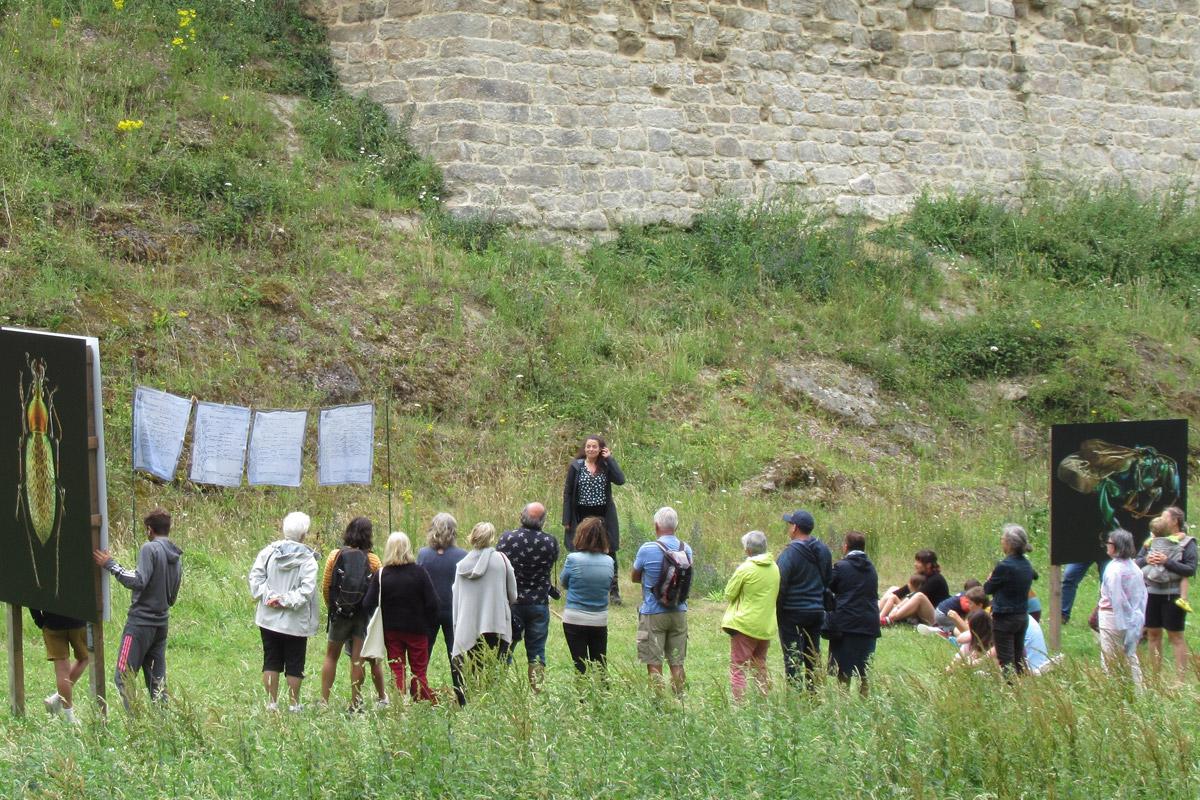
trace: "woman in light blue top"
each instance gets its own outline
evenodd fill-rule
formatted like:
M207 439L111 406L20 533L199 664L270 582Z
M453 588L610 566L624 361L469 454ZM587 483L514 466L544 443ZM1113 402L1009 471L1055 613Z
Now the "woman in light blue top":
M580 522L574 533L574 551L568 554L559 580L567 591L564 611L562 616L564 633L576 670L581 673L585 672L590 661L602 665L606 658L609 591L615 572L615 563L609 552L608 537L603 520L598 517L590 517Z

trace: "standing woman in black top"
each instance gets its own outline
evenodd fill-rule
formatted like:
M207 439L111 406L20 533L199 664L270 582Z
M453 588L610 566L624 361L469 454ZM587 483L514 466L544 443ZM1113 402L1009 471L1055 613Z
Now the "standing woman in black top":
M1018 674L1025 672L1024 641L1028 624L1028 598L1031 585L1037 574L1025 555L1031 550L1026 532L1021 526L1009 523L1002 527L1001 544L1005 558L997 563L983 588L993 598L991 603L996 657L1003 671L1015 668Z
M619 534L618 517L612 495L611 486L625 484L625 477L602 436L594 435L585 440L568 468L563 493L563 510L564 544L567 551L572 553L574 533L578 524L588 517L599 517L604 521L609 540L608 554L616 564L616 553L619 548ZM610 602L617 605L621 603L617 578L618 570L614 569L614 575L610 588Z

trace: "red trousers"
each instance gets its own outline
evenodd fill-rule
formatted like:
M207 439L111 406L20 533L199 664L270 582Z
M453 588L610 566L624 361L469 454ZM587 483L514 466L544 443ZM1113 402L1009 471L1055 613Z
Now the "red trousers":
M429 658L428 638L427 634L385 630L384 636L389 665L394 673L397 689L402 692L406 691L405 679L406 661L412 674L407 690L414 700L435 700L427 680L427 670Z
M770 641L753 638L739 632L734 632L731 637L730 679L732 692L735 700L741 700L747 687L746 675L749 670L754 672L758 690L761 694L766 694L768 687L768 673L766 659Z

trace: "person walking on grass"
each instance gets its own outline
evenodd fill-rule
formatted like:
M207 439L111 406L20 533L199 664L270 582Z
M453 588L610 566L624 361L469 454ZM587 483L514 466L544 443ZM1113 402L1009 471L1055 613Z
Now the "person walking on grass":
M435 701L427 679L430 631L437 626L438 598L427 571L416 563L409 538L404 532L393 532L386 542L382 569L373 575L362 605L369 620L378 607L382 607L382 621L388 662L394 674L396 687L403 694L406 690L406 664L412 673L407 690L413 700Z
M469 669L477 667L489 652L499 659L505 658L512 641L512 619L511 604L517 600L517 584L513 567L506 556L496 550L497 531L491 522L479 522L473 528L468 539L472 548L458 564L452 592L454 639L452 657L459 660L461 668Z
M118 582L132 591L132 598L119 646L114 681L126 709L131 708L126 677L142 670L149 694L154 701L166 701L166 649L170 608L176 601L182 578L182 550L170 539L171 517L164 509L156 508L143 519L147 540L139 549L136 569L126 570L106 551L96 549L93 554L95 563L112 574Z
M724 591L724 597L728 605L722 620L722 628L730 637L730 676L731 690L735 701L740 701L745 693L747 672L753 670L758 692L765 696L769 686L766 658L770 642L779 632L775 611L780 588L780 570L767 552L767 538L764 532L754 530L745 534L740 540L747 557L738 567L728 581Z
M343 649L349 647L351 691L351 711L362 710L361 689L365 673L361 651L368 619L363 608L363 601L371 576L381 568L380 560L371 551L373 543L372 525L369 519L360 516L351 520L343 535L343 546L328 554L322 580L322 595L328 610L327 625L328 639L321 674L321 705L327 706L332 686L336 677L337 663ZM377 706L386 706L387 702L379 681L377 686L380 696Z
M637 639L638 660L646 666L649 676L657 688L663 685L662 667L664 658L669 665L672 687L676 694L683 693L686 677L684 665L688 643L687 598L693 571L693 550L677 537L678 515L672 507L661 507L654 515L655 540L642 544L635 556L631 573L632 582L641 584L643 599L639 612Z
M815 524L812 514L804 510L797 510L782 517L788 526L789 543L780 553L776 561L780 578L776 611L777 622L787 678L794 685L798 684L803 664L805 684L810 691L814 689L819 664L821 631L825 615L825 595L832 576L832 554L826 545L812 534Z
M1135 548L1132 533L1119 528L1108 534L1106 546L1109 562L1103 574L1098 614L1102 668L1110 673L1114 665L1123 662L1127 665L1134 684L1141 687L1142 677L1137 650L1145 620L1148 594L1142 573L1133 560Z
M289 693L289 712L301 712L300 690L304 672L308 639L318 632L319 612L316 590L318 568L314 552L303 543L310 529L310 517L302 512L291 512L284 519L282 525L283 538L268 545L259 552L248 576L251 596L257 601L256 622L260 630L263 650L263 683L268 696L267 707L269 711L277 711L280 672L285 675Z
M546 516L546 508L541 502L531 502L524 507L520 516L520 528L502 534L496 549L507 557L515 573L517 586L517 599L512 605L512 650L519 642L524 642L528 666L528 680L534 691L539 690L545 666L545 651L549 628L549 596L558 596L558 590L551 585L552 571L559 555L559 546L556 539L542 530Z
M73 687L85 671L90 659L88 650L86 622L78 619L31 608L30 613L36 626L41 630L48 660L53 664L56 686L56 691L45 698L44 703L47 710L52 716L60 714L69 723L78 724L73 705Z
M440 629L449 663L455 697L460 706L465 704L462 673L457 660L451 656L454 638L452 599L452 590L457 564L468 554L456 543L457 521L450 513L442 512L435 515L431 521L426 537L427 544L418 552L417 563L427 570L438 597L438 622L430 634L428 649L432 653Z
M1173 558L1164 552L1152 552L1150 547L1144 545L1136 556L1137 567L1160 566L1169 574L1166 583L1146 583L1148 595L1145 617L1145 625L1151 667L1161 669L1164 629L1173 651L1178 679L1183 680L1188 672L1188 650L1184 635L1187 614L1186 605L1178 602L1182 597L1180 587L1181 581L1194 575L1197 568L1197 541L1187 534L1183 510L1172 505L1159 514L1165 525L1166 535L1178 537L1179 552Z
M839 683L848 689L852 677L859 676L861 696L868 695L868 667L880 634L880 623L878 611L878 576L875 568L865 552L866 539L863 533L849 530L843 539L843 558L834 564L829 589L833 596L833 609L827 616L823 635L830 640L830 671L836 674Z
M584 674L588 669L603 668L606 660L608 624L609 590L615 569L615 564L611 556L603 520L597 517L590 517L581 522L575 532L574 542L575 550L567 555L559 579L567 594L562 618L564 635L577 673Z
M984 591L992 597L991 610L997 660L1002 670L1007 673L1014 669L1019 674L1023 674L1027 667L1024 650L1028 620L1028 598L1031 585L1038 575L1024 554L1031 550L1025 530L1019 525L1008 523L1002 527L1001 545L1005 558L998 562L983 586Z

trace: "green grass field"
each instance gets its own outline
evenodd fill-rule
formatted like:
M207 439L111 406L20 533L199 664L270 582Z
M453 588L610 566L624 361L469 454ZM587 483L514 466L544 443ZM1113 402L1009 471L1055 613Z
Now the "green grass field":
M864 702L828 687L813 699L782 691L735 708L727 692L727 645L712 597L740 559L738 537L753 527L769 532L773 553L784 544L782 512L810 507L827 542L860 528L885 584L905 580L918 547L937 549L952 585L986 574L998 556L998 526L1009 519L1029 528L1044 601L1048 588L1048 431L1051 423L1177 417L1200 422L1200 217L1192 186L1147 196L1122 185L1052 185L1035 177L1019 203L927 193L907 216L877 227L784 198L719 200L688 228L625 227L608 239L567 248L481 218L451 217L438 169L410 145L404 123L339 90L322 31L290 0L209 0L188 17L166 0L0 0L0 324L93 335L101 339L111 530L118 558L132 562L143 513L159 503L173 512L188 571L171 632L171 708L102 721L83 700L81 730L49 723L39 706L51 683L31 624L25 636L30 715L0 715L0 797L492 797L1193 797L1197 780L1197 668L1179 684L1170 669L1140 694L1098 672L1097 646L1079 618L1066 630L1061 671L1011 687L988 676L943 673L951 648L907 630L887 630L878 649L875 692ZM616 493L623 528L622 571L659 505L674 505L699 558L687 695L682 702L655 698L634 660L634 611L626 605L610 625L611 684L576 687L558 627L552 629L547 692L530 697L516 668L463 709L401 706L356 718L313 710L316 682L305 685L308 714L271 716L262 709L259 644L244 578L254 555L293 508L312 514L317 546L327 550L355 514L420 538L433 512L451 510L464 530L483 518L510 529L524 501L545 500L556 518L564 468L582 436L603 431L630 481ZM301 489L219 489L129 476L130 406L134 381L181 395L264 408L311 408L366 399L389 408L373 487L318 488L309 462ZM844 417L788 386L798 372L824 386L874 398L870 419ZM115 586L107 661L111 665L129 594ZM1079 608L1090 610L1097 590L1094 576L1080 590ZM433 657L434 683L447 683L445 659Z

